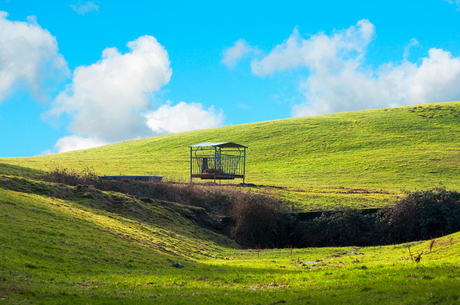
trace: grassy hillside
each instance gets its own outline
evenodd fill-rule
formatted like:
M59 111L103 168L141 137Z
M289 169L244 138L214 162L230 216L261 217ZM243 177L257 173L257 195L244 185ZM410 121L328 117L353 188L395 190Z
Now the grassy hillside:
M57 166L79 169L89 167L100 174L149 174L160 175L177 180L188 181L189 169L189 145L207 141L231 141L243 144L249 147L247 159L247 182L256 184L282 187L275 189L271 188L258 190L304 203L307 209L316 209L341 204L358 205L364 207L382 206L394 200L403 194L402 190L424 189L442 186L452 189L458 189L460 178L460 102L452 102L324 115L222 127L124 142L93 149L29 158L0 158L0 173L11 174L39 173Z
M87 187L81 189L9 176L0 176L0 301L9 304L190 304L202 303L211 304L296 304L317 303L326 304L351 303L422 304L454 303L460 301L460 267L458 260L460 237L458 233L435 240L430 250L430 241L394 246L359 248L337 248L266 250L241 250L228 240L202 228L179 216L173 209L158 204L146 205L134 198L115 193L105 193ZM411 256L421 255L420 263L412 262Z
M419 189L442 185L452 189L458 189L459 172L458 167L460 102L367 111L239 125L125 142L89 150L29 158L0 158L0 303L11 304L193 304L197 303L212 304L331 304L348 303L373 304L447 304L460 302L460 268L458 256L460 249L460 232L433 240L393 246L257 250L243 250L230 240L203 228L183 216L193 212L190 207L159 200L144 201L120 193L100 191L90 186L68 186L34 179L57 166L80 170L89 166L100 174L156 174L188 180L188 145L205 141L233 141L249 146L248 163L248 182L277 187L253 187L256 191L301 201L310 209L325 208L338 205L379 206L389 203L404 193L401 189ZM413 260L420 256L419 264Z

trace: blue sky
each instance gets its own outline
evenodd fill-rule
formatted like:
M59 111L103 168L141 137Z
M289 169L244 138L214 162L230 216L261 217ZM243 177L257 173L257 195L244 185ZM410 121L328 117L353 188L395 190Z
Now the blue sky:
M87 148L126 140L203 128L345 111L460 100L460 0L402 1L233 1L128 1L80 0L30 1L11 0L0 2L0 88L0 157L29 156Z

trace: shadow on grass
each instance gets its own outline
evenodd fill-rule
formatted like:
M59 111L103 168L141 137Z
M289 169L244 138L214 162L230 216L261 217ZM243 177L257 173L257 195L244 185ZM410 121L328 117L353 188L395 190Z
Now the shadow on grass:
M0 162L0 174L9 175L19 176L23 177L34 178L42 177L46 174L45 173L44 171L34 169L21 166L3 163Z
M312 271L300 272L283 269L277 270L262 268L257 269L227 266L212 266L186 261L184 269L168 268L147 268L126 273L110 272L102 276L96 273L83 273L84 283L80 274L69 274L64 277L57 274L41 275L41 282L36 280L34 272L22 273L21 276L29 279L35 285L27 285L17 281L15 289L21 289L23 297L18 295L16 300L23 299L26 294L32 300L47 300L47 304L62 304L64 299L71 303L85 303L142 304L271 304L340 304L355 303L364 304L389 303L454 303L459 301L460 282L451 280L458 277L458 271L452 271L452 266L415 268L411 267L400 268L396 267L382 271L372 268L373 273L346 271L334 272ZM7 298L14 299L13 293L8 293ZM53 286L53 291L48 293L49 285Z
M240 265L212 264L191 260L190 255L205 240L189 243L187 239L165 234L160 242L149 242L136 236L139 230L144 230L141 220L121 222L109 226L107 219L84 217L78 204L72 203L64 210L55 205L63 202L51 204L49 199L32 200L15 194L7 194L4 200L13 203L0 205L1 215L5 215L0 224L0 238L6 241L2 247L2 253L7 259L0 261L0 296L10 303L40 302L48 304L77 303L164 304L192 304L196 303L219 304L272 304L375 303L453 303L459 301L460 279L460 269L457 262L440 262L433 266L418 265L400 261L399 254L394 254L394 264L386 263L382 267L370 261L356 267L336 268L334 264L315 270L304 268L291 269L291 257L287 254L279 261L284 267L273 264L271 257L263 253L262 261L265 265L244 256L232 263ZM162 226L165 233L172 227L186 230L187 223L181 223L173 215L162 213L170 227ZM226 253L213 252L212 245L202 250L206 260L214 255ZM177 253L164 252L161 243L170 248L181 247ZM310 261L312 254L304 253ZM184 268L174 267L179 262ZM136 227L134 232L128 231L132 227ZM91 212L88 207L84 207L87 212Z

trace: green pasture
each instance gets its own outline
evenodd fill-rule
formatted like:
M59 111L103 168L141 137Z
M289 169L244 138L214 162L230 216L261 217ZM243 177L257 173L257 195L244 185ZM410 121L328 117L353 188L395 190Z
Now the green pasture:
M460 232L432 240L389 246L365 247L253 250L243 249L226 237L199 226L185 215L191 207L155 200L149 203L125 194L105 192L86 186L74 187L42 181L45 173L58 167L79 171L89 169L99 174L111 175L124 174L161 175L170 180L188 182L189 145L201 142L233 141L249 146L247 168L249 188L230 183L223 186L247 190L296 202L303 210L321 210L344 206L366 208L387 206L410 191L442 186L448 189L459 190L460 102L446 103L325 115L223 127L125 142L88 150L26 158L0 158L0 304L327 304L454 304L460 302Z
M253 250L241 249L228 239L200 227L178 214L171 207L154 203L148 206L135 198L116 193L106 193L88 188L79 191L77 188L3 175L0 179L0 303L9 304L236 304L330 304L347 303L370 304L452 304L460 301L460 262L458 258L460 247L459 232L433 241L423 241L400 245L376 247L366 247ZM420 263L412 260L421 254Z
M301 203L305 210L329 208L338 204L365 207L384 206L410 191L440 187L457 190L460 180L460 101L423 105L332 114L310 117L304 117L223 127L162 136L119 143L98 148L51 155L26 158L0 158L0 174L38 176L57 167L81 170L88 168L101 175L160 175L170 180L189 182L189 145L204 142L232 141L249 147L247 155L247 182L257 185L256 189ZM229 183L240 183L236 180Z

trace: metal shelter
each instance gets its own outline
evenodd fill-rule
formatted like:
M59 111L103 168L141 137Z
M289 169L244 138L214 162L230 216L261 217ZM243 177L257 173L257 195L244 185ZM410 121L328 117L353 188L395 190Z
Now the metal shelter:
M239 178L243 179L243 185L245 178L245 165L246 151L247 147L242 145L231 142L211 143L206 142L189 146L190 148L190 179L196 178L207 179L221 180L225 180Z

